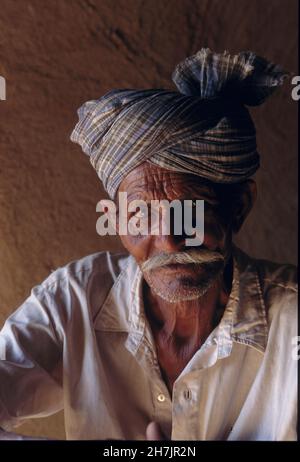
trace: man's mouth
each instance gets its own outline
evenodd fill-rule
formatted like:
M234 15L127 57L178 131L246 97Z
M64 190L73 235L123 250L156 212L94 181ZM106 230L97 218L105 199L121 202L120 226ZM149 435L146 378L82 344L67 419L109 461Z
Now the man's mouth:
M200 272L204 271L204 266L203 264L195 263L189 263L185 264L177 263L174 263L170 264L164 265L159 268L156 269L158 269L165 272L189 272L191 271L196 272L194 271Z

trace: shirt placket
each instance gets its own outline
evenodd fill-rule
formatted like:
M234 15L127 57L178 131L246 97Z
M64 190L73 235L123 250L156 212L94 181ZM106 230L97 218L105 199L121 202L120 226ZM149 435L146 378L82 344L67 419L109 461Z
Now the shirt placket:
M152 397L154 410L153 415L153 420L160 424L163 431L167 437L173 440L188 439L195 439L199 431L200 411L198 403L199 393L201 393L202 381L205 380L204 369L213 366L217 360L230 354L232 345L231 333L233 305L236 301L234 297L230 299L222 320L189 362L174 383L171 397L166 384L163 380L158 361L153 336L149 324L146 319L142 301L141 286L142 277L139 272L135 278L132 288L132 303L130 313L130 323L132 327L125 344L127 349L132 353L150 380L153 392ZM201 433L205 434L205 429L201 429Z

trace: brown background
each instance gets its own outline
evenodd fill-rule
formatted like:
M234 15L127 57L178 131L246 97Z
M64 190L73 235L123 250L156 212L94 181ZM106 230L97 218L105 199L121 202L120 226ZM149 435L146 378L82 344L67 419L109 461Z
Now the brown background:
M96 218L95 205L104 195L96 175L80 148L69 141L69 135L77 119L76 110L86 100L97 98L112 88L174 88L170 76L175 65L181 60L204 46L220 52L227 48L231 53L251 49L297 74L298 0L42 0L0 0L0 74L7 79L7 101L0 102L0 324L28 295L31 288L47 276L50 270L95 251L121 249L117 238L100 238L95 231ZM241 232L238 244L253 255L279 261L296 262L297 228L297 103L291 99L292 86L290 81L261 107L252 110L258 133L258 144L261 154L261 169L257 176L259 195L255 208ZM20 428L23 433L64 438L63 418L62 414L50 418L33 421Z

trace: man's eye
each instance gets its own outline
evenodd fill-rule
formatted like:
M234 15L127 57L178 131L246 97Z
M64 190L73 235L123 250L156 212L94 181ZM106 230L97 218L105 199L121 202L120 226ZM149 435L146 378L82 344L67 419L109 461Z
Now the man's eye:
M219 206L220 204L221 203L217 200L211 199L209 200L205 200L204 203L205 201L205 205L206 205L213 208L215 207L215 208Z
M206 200L208 199L204 199L204 204L206 204L210 206L217 206L219 205L219 201L212 199ZM198 207L197 206L199 200L193 200L192 199L191 204L194 209Z

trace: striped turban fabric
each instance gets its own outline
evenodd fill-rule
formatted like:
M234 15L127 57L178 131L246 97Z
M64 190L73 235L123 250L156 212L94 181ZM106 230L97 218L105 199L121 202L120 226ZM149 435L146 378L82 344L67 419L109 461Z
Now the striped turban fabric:
M79 120L71 135L71 140L79 144L84 152L89 158L110 197L114 199L120 184L125 176L143 162L148 161L160 167L178 172L191 173L216 183L235 183L244 181L255 173L259 166L259 155L257 151L255 127L246 106L255 106L261 104L283 81L289 75L278 66L251 52L242 52L236 55L231 55L226 51L221 54L213 53L209 48L204 48L177 65L171 76L178 90L150 89L143 90L125 89L116 89L107 93L99 99L86 102L78 110Z

